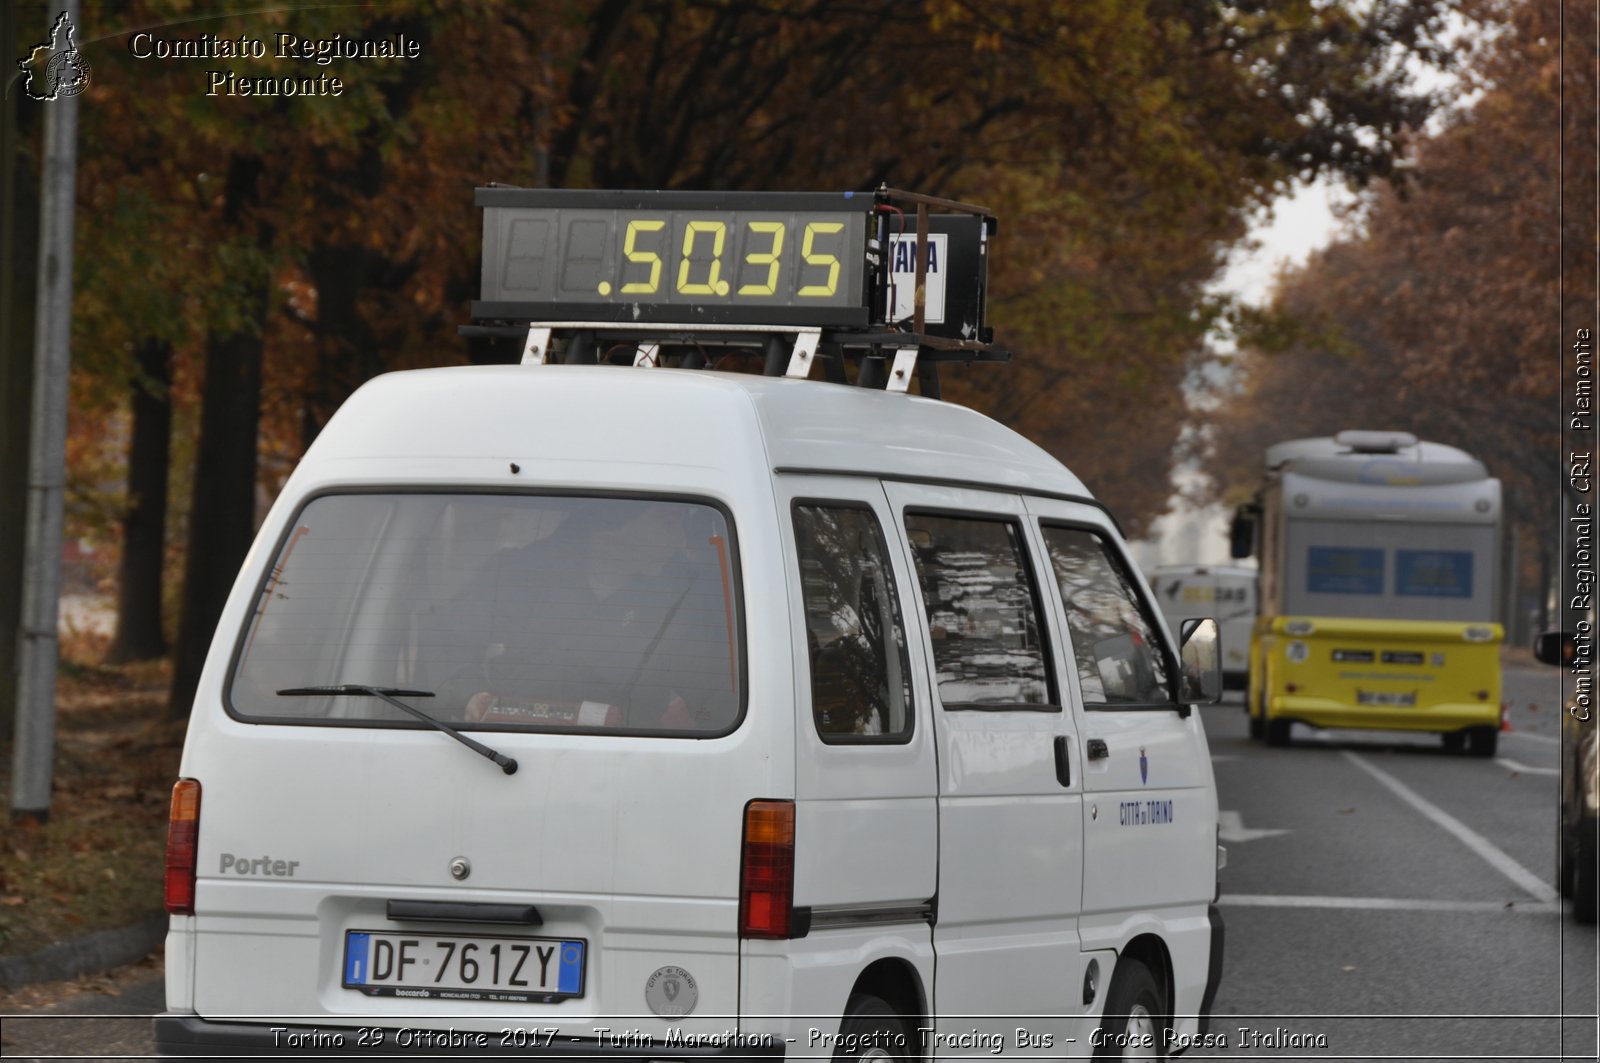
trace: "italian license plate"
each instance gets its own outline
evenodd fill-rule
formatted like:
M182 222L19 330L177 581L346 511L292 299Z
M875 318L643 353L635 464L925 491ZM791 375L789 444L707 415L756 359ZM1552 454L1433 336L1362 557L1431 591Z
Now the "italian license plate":
M1379 706L1410 707L1414 706L1416 701L1416 692L1361 691L1357 691L1358 704Z
M346 932L342 985L369 995L430 999L547 1002L583 995L587 942L573 939L447 935L351 930Z

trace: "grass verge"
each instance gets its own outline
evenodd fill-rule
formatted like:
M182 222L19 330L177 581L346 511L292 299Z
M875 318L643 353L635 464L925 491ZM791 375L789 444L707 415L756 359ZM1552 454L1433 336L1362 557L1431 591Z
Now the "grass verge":
M10 822L12 754L9 742L0 747L0 789L6 796L6 827L0 849L0 955L22 955L85 933L131 925L162 911L162 883L168 802L181 751L185 721L166 719L167 666L162 662L110 668L96 663L104 654L104 639L76 634L63 640L57 687L56 740L49 819L43 826Z

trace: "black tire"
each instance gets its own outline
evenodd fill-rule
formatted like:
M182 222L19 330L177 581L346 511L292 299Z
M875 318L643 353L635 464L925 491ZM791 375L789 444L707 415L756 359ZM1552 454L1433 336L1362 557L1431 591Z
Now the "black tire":
M1442 746L1448 752L1457 753L1462 751L1466 744L1466 735L1461 732L1449 732L1441 734Z
M1265 722L1263 717L1258 715L1256 711L1257 706L1254 702L1247 699L1247 710L1249 721L1249 737L1253 740L1262 740L1265 735Z
M1165 1059L1168 1040L1168 1008L1159 982L1142 961L1126 956L1118 961L1107 995L1101 1023L1101 1035L1095 1048L1094 1058Z
M833 1056L834 1060L866 1059L911 1061L920 1058L920 1050L914 1038L908 1031L904 1020L880 998L865 994L858 994L851 997L841 1023L839 1039Z
M1469 730L1468 735L1468 751L1470 756L1481 758L1489 758L1494 756L1497 749L1498 731L1495 727L1477 727Z
M1560 896L1565 899L1572 897L1575 887L1575 874L1577 863L1571 832L1563 826L1561 830L1558 850L1557 883Z
M1276 718L1266 722L1265 729L1265 738L1267 746L1278 747L1287 747L1290 743L1291 721L1281 718Z
M1586 821L1580 820L1577 843L1573 848L1573 886L1571 895L1573 919L1579 924L1594 925L1600 912L1597 908L1600 898L1597 894L1597 882L1595 822L1591 819Z

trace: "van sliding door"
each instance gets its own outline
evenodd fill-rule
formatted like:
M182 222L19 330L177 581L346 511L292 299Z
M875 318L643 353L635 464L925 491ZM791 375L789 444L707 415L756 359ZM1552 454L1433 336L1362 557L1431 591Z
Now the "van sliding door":
M795 819L794 906L807 919L805 938L784 943L745 942L745 1013L781 1013L803 1000L820 1011L808 1020L830 1031L844 1012L855 977L874 960L891 957L914 966L923 985L932 986L933 972L931 927L937 883L936 771L925 667L911 647L911 575L902 552L891 545L895 530L881 485L869 478L806 475L780 478L779 488L794 671ZM786 996L765 997L790 981Z
M1093 507L1054 500L1029 498L1050 565L1049 602L1068 646L1063 678L1082 722L1085 756L1083 909L1079 925L1085 949L1117 948L1130 913L1150 914L1164 921L1178 985L1177 1012L1194 1011L1203 982L1207 942L1205 911L1215 892L1216 807L1208 751L1199 711L1177 702L1176 645L1169 642L1145 588L1103 513Z
M1002 1045L1007 1054L1053 1055L1069 1051L1070 1016L1082 1015L1083 967L1076 928L1082 872L1082 790L1072 715L1063 709L1042 612L1044 574L1030 545L1023 502L1015 495L958 488L893 483L886 486L917 576L916 596L934 688L933 705L939 756L939 907L933 942L937 958L935 1051L939 1056L976 1055ZM1019 1025L1032 1043L1016 1045Z

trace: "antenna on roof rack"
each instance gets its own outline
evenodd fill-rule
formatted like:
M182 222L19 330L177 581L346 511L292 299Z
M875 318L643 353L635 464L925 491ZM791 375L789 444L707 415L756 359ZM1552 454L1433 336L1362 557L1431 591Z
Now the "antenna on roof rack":
M857 359L856 384L905 392L915 375L923 394L938 397L938 362L1008 362L1011 354L994 346L986 313L988 245L998 221L987 208L881 186L875 193L781 193L478 188L475 203L484 209L482 291L460 333L472 339L519 342L524 364L621 364L699 368L715 363L707 352L758 354L765 374L804 377L821 360L826 378L843 382L847 359Z

